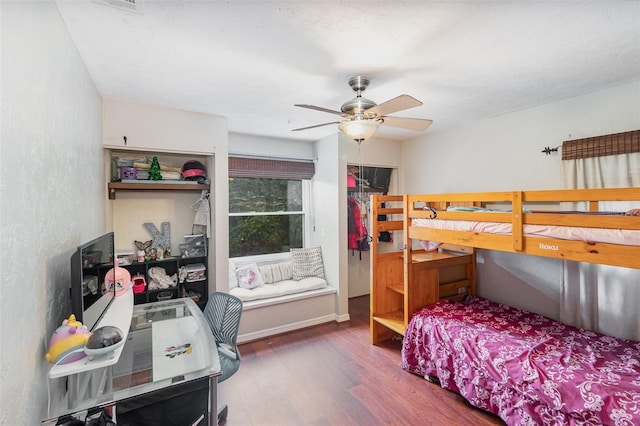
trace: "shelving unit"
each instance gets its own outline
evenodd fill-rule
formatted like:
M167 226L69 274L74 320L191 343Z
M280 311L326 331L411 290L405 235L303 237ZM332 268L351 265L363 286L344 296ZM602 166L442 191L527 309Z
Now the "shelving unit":
M402 196L392 195L373 195L372 200L372 234L374 238L371 248L370 332L373 345L397 335L403 336L412 314L421 308L442 299L460 299L467 294L475 294L476 286L475 252L467 247L447 245L437 251L412 250L412 241L404 236L404 250L382 252L380 243L376 237L383 231L393 231L395 236L403 232L403 219L397 218L404 213L404 201ZM378 220L382 216L392 220Z
M206 268L204 274L204 279L199 281L179 283L175 286L164 289L159 289L149 290L148 287L151 281L148 274L150 268L155 267L159 267L163 268L168 276L178 274L180 267L198 263L207 264L207 256L201 257L192 257L188 258L174 257L159 260L140 262L134 262L129 265L120 265L131 273L132 280L138 274L143 275L147 284L145 291L140 293L134 293L134 304L140 304L181 297L187 297L189 291L192 291L200 295L196 303L203 310L208 299L208 272Z
M176 227L179 235L191 234L192 214L183 214L178 222L174 222L171 211L178 209L189 211L189 204L198 199L198 195L203 191L210 191L212 185L186 181L168 181L134 180L118 181L117 164L116 158L126 158L130 159L158 157L160 162L176 168L188 160L197 160L210 167L211 163L210 158L186 153L163 153L151 151L120 149L107 149L105 161L106 174L113 180L107 183L109 201L113 200L110 216L116 231L116 244L118 244L118 234L124 240L137 226L127 226L128 223L141 224L148 222L159 224L166 216L171 224L171 231L175 232ZM207 255L195 257L170 257L160 260L137 262L122 266L130 271L133 279L137 273L143 275L148 287L150 280L148 274L149 269L156 266L164 268L168 277L178 273L181 267L201 263L205 269L205 275L203 281L185 282L169 288L153 290L146 289L141 293L134 293L134 303L139 304L183 297L192 297L198 306L203 310L208 300L209 288L209 271L212 266ZM169 207L169 216L159 215L154 216L144 212L150 200L163 208ZM145 230L142 236L132 237L131 242L135 239L146 241L149 237ZM180 252L173 243L174 254ZM117 202L115 196L120 193ZM176 205L171 200L178 200ZM208 248L204 253L209 254ZM199 296L192 295L196 292ZM208 239L205 244L209 244Z

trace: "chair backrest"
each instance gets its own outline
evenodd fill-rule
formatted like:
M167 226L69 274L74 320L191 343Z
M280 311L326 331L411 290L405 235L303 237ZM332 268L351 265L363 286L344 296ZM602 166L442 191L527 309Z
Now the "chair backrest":
M227 293L219 292L214 292L210 296L204 311L204 315L208 322L215 340L217 344L224 343L235 349L240 323L243 305L240 299Z

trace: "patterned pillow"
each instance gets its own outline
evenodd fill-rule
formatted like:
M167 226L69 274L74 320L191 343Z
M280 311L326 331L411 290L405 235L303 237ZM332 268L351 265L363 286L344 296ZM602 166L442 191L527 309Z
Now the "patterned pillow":
M257 265L256 263L245 265L236 269L236 274L239 288L251 289L263 286L264 284Z
M269 284L280 281L292 279L293 275L292 269L292 263L290 260L289 262L285 262L270 264L263 265L259 266L260 274L265 284Z
M325 278L321 250L320 247L316 247L312 248L295 248L289 249L292 255L293 277L294 280L300 280L307 277L312 277Z

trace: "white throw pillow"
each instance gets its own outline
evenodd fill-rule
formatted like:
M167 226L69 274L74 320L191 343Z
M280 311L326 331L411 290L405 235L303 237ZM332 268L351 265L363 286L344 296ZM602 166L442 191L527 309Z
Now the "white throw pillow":
M292 279L293 275L292 269L292 261L284 262L263 265L259 266L260 274L265 284L270 284L276 282Z
M300 280L307 277L312 277L325 278L321 251L321 247L315 247L311 248L291 248L290 251L292 255L293 277L294 280Z
M239 287L244 288L251 289L259 287L265 284L264 283L260 274L257 264L253 263L245 266L240 267L236 269L236 275Z

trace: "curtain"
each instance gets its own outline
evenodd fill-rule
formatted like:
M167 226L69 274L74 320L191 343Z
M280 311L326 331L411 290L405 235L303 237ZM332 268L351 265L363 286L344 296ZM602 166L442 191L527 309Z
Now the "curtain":
M246 157L237 157L229 156L229 177L244 178L268 178L298 180L307 180L312 178L315 172L315 164L311 161L302 160L298 161L288 160L258 158Z
M638 307L640 300L640 270L602 265L565 261L564 278L561 291L560 310L560 321L621 338L640 340L640 315ZM566 189L629 187L640 187L640 152L569 159L564 159L564 144L562 165L563 184ZM640 206L622 202L601 203L600 210L623 211Z

